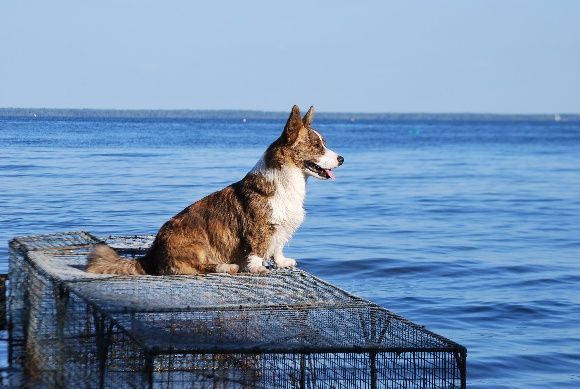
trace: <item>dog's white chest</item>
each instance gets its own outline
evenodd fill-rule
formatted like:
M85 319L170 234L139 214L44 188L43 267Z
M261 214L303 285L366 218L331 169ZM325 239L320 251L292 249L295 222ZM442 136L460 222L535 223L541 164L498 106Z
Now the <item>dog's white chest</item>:
M274 180L276 187L275 195L270 199L270 203L272 210L271 222L276 228L270 243L267 255L269 256L273 255L277 248L287 243L294 233L304 220L305 212L303 207L306 188L306 181L302 172L298 169L283 168Z

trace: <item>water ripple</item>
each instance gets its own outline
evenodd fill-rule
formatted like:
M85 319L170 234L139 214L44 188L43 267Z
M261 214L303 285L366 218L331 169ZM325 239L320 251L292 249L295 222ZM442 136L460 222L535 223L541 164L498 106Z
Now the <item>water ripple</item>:
M286 250L302 268L380 304L468 347L469 386L476 388L580 387L580 297L577 287L580 283L580 179L580 123L474 122L412 123L380 120L350 123L322 120L319 128L335 149L345 155L346 162L337 172L337 182L309 181L305 222ZM24 120L0 118L0 237L4 242L16 235L83 229L102 235L152 233L168 218L201 196L240 179L258 160L269 141L278 137L282 123L268 119L247 125L229 120L106 120ZM0 245L1 268L6 269L7 244Z

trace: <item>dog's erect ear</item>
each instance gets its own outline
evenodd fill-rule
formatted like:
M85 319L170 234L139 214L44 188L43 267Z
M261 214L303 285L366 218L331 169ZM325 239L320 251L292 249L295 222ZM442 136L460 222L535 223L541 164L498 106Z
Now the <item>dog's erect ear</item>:
M305 115L303 119L303 123L304 127L308 128L311 127L314 117L314 106L311 106L308 111Z
M293 144L297 140L300 130L303 125L300 110L298 106L294 105L284 129L282 136L287 144Z

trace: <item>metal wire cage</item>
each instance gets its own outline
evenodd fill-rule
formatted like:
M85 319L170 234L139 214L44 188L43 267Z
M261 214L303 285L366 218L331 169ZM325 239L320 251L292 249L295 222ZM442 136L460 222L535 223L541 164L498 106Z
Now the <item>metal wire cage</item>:
M266 275L239 274L234 276L223 274L211 274L200 276L115 276L90 274L84 271L87 252L97 243L107 243L128 259L143 253L151 242L152 236L112 237L102 240L85 231L15 238L10 242L9 311L11 383L24 386L53 387L257 388L451 388L466 387L466 349L375 304L351 294L301 270L275 270Z

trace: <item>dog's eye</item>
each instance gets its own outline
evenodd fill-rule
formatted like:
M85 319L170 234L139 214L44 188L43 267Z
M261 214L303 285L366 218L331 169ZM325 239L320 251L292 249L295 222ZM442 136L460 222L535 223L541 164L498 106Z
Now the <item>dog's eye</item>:
M314 131L310 132L309 137L311 143L316 149L320 150L324 150L324 143L320 136L318 136Z

